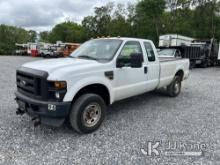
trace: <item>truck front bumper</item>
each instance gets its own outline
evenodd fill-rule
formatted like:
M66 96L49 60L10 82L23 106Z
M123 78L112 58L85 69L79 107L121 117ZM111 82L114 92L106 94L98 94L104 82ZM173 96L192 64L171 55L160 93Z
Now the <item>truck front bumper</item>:
M15 96L16 96L15 100L17 101L18 107L18 111L16 112L20 112L20 114L26 113L31 117L39 119L40 123L53 126L57 126L57 127L62 125L69 113L71 105L71 102L53 102L41 101L34 99L28 97L18 92L15 92Z

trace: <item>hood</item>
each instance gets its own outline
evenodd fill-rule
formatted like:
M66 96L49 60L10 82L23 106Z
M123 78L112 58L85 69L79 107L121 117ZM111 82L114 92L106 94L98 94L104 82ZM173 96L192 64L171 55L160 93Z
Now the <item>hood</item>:
M50 73L60 70L58 69L69 68L73 68L77 69L90 67L99 64L97 61L91 60L82 59L72 58L57 58L59 59L41 60L33 62L25 63L27 64L21 65L24 67L38 70L45 71L49 73Z

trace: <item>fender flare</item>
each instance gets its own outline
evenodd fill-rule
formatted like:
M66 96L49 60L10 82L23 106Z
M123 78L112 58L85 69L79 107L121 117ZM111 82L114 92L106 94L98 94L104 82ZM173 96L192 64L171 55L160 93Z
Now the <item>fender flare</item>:
M112 104L114 99L113 96L112 90L113 92L112 86L108 80L106 79L104 79L99 77L93 76L95 77L89 77L82 79L79 81L75 82L71 82L70 84L74 84L74 85L68 88L67 91L67 92L63 100L64 102L68 102L72 101L78 92L85 87L91 85L96 84L100 84L106 87L108 90L110 98L110 104Z
M180 71L183 71L183 74L186 74L184 72L184 67L181 65L177 67L175 73L175 74ZM184 76L185 75L183 75L183 76Z
M174 78L176 74L180 71L184 72L183 73L183 75L182 79L184 79L185 75L186 74L184 70L184 66L180 65L181 66L177 67L174 75Z

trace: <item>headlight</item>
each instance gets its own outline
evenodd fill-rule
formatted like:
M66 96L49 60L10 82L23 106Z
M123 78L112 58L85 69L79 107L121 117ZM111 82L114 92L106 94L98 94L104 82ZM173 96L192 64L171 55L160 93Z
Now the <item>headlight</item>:
M67 91L67 85L66 81L49 81L48 84L48 96L49 98L47 99L57 101L62 101Z

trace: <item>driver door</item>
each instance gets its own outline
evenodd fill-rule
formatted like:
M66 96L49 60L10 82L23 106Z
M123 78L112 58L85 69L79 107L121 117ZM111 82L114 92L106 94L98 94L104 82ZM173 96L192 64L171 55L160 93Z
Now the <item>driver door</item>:
M130 63L129 60L132 54L136 53L140 55L141 56L143 56L143 53L140 42L136 41L127 41L121 51L121 52L118 57L117 60L120 58L125 59L127 59L127 63L125 63L123 67L119 68L116 68L115 76L116 80L115 89L115 100L119 100L132 96L139 94L144 93L146 86L146 76L144 67L143 63L142 66L139 68L132 68Z

